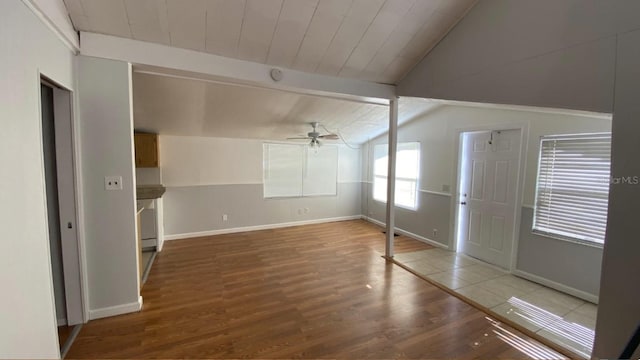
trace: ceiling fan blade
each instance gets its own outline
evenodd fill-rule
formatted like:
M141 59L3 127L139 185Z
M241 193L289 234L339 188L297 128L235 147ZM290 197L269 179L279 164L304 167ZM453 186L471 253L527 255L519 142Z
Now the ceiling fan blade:
M307 140L311 138L308 137L288 137L287 140Z
M328 134L324 135L320 135L319 138L333 140L338 140L339 138L340 137L336 134Z

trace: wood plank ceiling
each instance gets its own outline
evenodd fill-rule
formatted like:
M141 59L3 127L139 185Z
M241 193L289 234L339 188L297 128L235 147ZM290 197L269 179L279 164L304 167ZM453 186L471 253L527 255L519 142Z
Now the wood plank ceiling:
M395 84L443 37L474 4L477 0L64 0L75 28L80 30L157 43L307 72Z
M348 143L356 145L363 143L385 132L388 127L388 106L376 105L262 88L251 87L141 73L134 73L133 81L134 115L136 129L167 135L196 136L210 136L232 138L250 138L280 141L312 131L309 122L315 121L321 123L330 131L338 131ZM424 99L402 97L399 102L399 122L404 123L437 109L440 103ZM319 129L323 134L327 130ZM337 140L328 142L341 143Z

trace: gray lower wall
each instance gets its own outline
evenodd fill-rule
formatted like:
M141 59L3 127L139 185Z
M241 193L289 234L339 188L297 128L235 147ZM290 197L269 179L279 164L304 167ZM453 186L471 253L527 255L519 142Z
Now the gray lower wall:
M419 205L416 211L406 209L398 207L395 208L395 226L400 229L440 243L447 247L449 246L450 221L450 215L451 197L449 196L419 191ZM362 214L380 222L385 222L386 218L386 204L373 199L372 184L366 182L362 184L362 194L363 198L362 209ZM434 236L433 229L437 229L437 235Z
M590 294L597 297L599 293L601 267L603 252L602 248L590 246L538 235L532 233L533 208L523 207L521 214L520 234L518 246L517 263L517 269Z
M338 183L337 196L267 199L263 199L263 184L244 184L168 187L163 199L164 207L164 222L165 236L185 234L243 227L276 224L292 222L361 215L361 183ZM227 221L222 221L223 214L227 214Z

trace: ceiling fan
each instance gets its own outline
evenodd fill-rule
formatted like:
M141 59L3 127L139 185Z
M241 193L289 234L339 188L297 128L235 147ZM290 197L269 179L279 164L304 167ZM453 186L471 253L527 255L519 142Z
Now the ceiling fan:
M293 140L310 140L310 147L316 147L321 146L320 139L337 140L339 139L339 135L328 131L325 127L317 122L308 123L312 126L312 131L307 133L306 137L302 136L298 137L291 137L286 139ZM321 126L328 134L320 134L317 130L317 126Z

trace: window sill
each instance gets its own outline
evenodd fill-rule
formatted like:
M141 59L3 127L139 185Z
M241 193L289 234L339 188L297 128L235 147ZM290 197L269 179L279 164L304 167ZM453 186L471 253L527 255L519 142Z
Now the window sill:
M540 231L532 230L531 233L535 235L556 240L567 242L594 248L603 249L603 244L598 243L590 241L573 238Z

